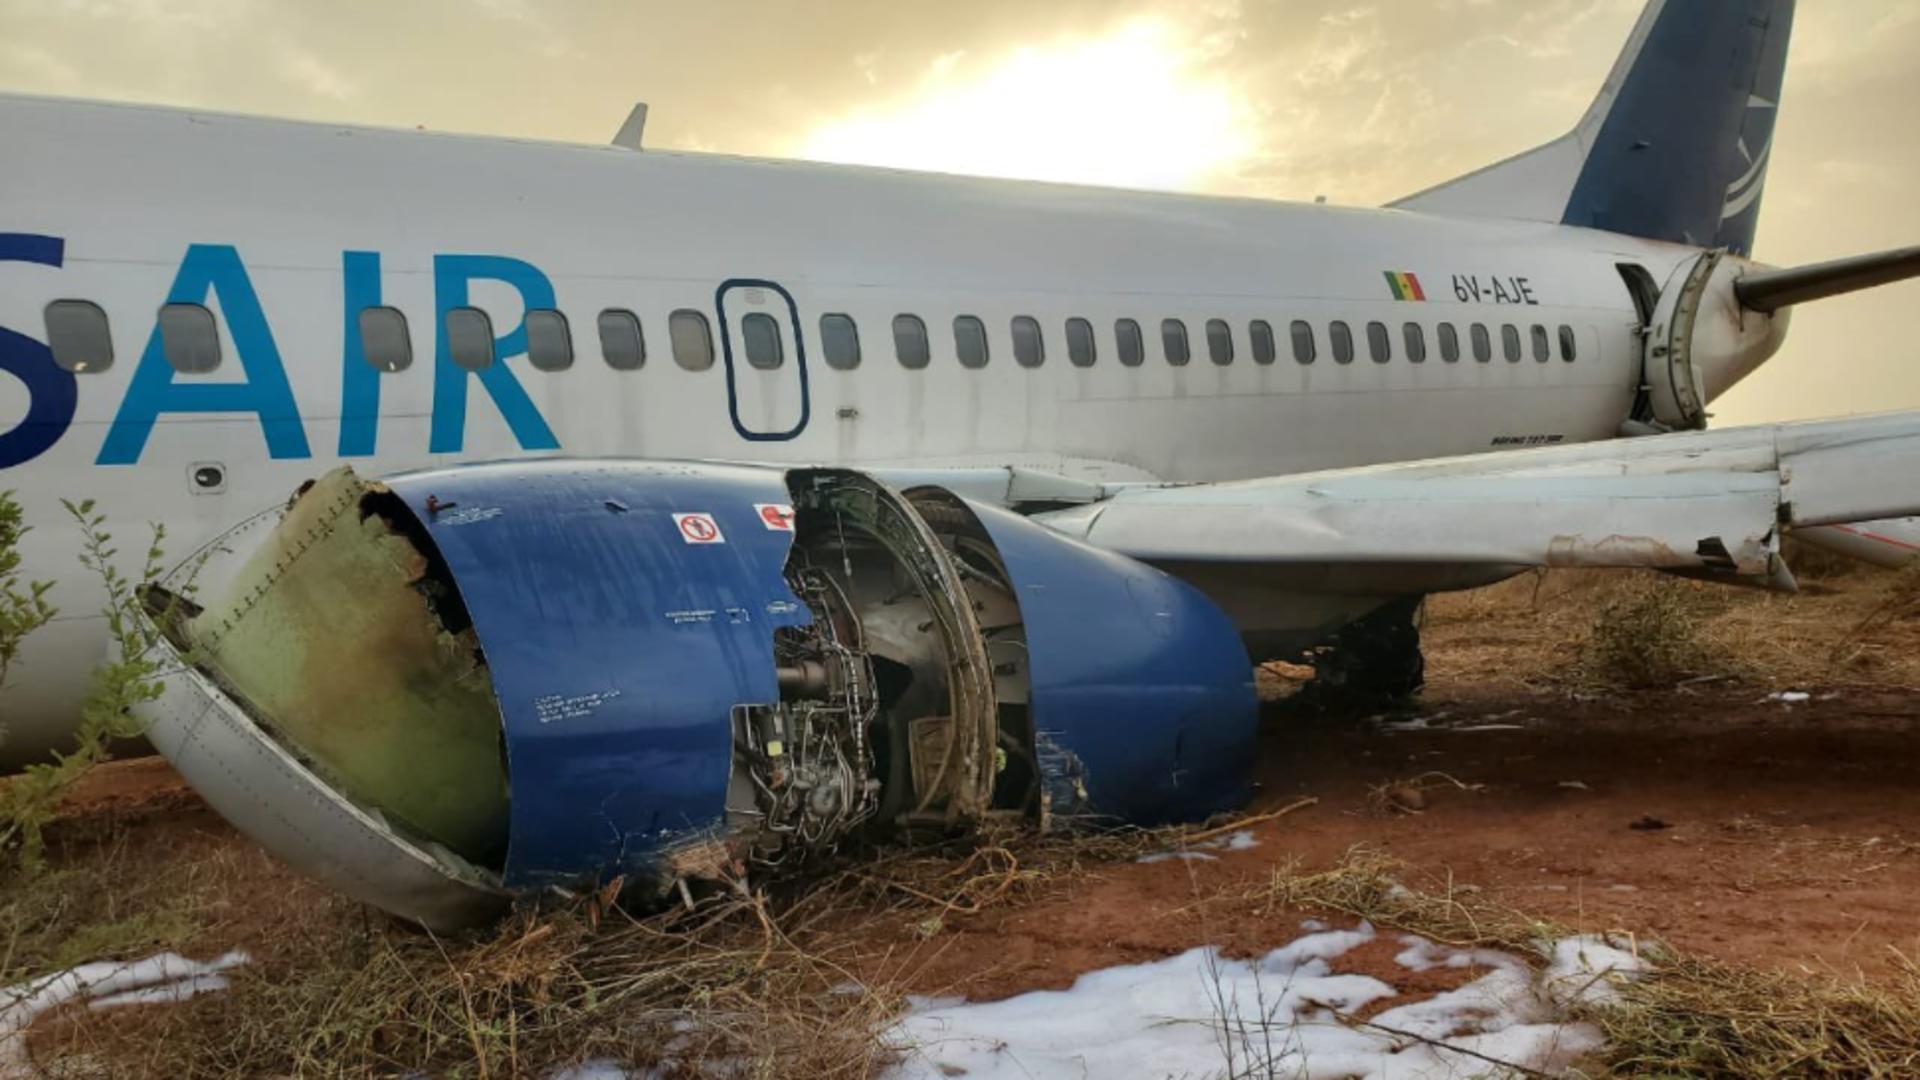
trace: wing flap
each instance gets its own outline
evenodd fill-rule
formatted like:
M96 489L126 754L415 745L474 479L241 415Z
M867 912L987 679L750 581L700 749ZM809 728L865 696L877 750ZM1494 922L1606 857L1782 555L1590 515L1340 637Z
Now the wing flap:
M1639 567L1775 578L1781 524L1825 524L1920 514L1920 412L1881 417L1667 435L1607 443L1526 450L1227 483L1124 490L1097 504L1041 515L1050 525L1102 547L1154 562L1471 564L1570 567Z
M1920 435L1920 413L1902 413L1848 420L1782 427L1778 451L1782 462L1782 494L1789 524L1798 527L1830 525L1913 516L1920 511Z

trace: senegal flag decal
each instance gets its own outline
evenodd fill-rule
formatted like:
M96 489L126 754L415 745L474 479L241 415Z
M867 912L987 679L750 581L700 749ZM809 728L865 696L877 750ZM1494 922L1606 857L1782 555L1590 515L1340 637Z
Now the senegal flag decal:
M1388 271L1384 273L1394 298L1401 301L1425 301L1426 297L1416 276L1409 272Z

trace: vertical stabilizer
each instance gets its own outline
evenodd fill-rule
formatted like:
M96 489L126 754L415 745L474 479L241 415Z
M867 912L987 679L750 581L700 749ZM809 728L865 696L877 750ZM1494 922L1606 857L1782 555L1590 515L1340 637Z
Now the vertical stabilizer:
M1591 108L1572 131L1553 142L1397 202L1395 207L1431 213L1550 221L1749 254L1753 244L1782 87L1795 0L1651 0Z

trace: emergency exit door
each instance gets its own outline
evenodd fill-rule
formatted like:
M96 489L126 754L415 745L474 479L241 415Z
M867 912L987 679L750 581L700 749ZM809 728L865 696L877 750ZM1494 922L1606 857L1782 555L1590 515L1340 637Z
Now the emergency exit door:
M791 294L775 282L759 279L731 279L718 287L716 301L727 384L728 406L733 427L743 438L754 441L780 441L795 438L806 427L810 414L809 387L799 313Z

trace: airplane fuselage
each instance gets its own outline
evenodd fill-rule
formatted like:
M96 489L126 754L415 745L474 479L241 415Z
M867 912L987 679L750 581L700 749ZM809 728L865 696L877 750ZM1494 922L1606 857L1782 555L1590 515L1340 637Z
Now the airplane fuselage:
M0 97L0 142L9 147L0 203L0 364L0 487L15 489L34 528L23 549L29 577L55 579L63 618L32 641L5 699L10 752L45 744L30 732L64 723L104 645L97 588L76 564L77 536L57 500L92 497L119 525L163 521L180 556L342 460L369 475L456 461L548 453L919 467L1018 466L1095 483L1220 480L1613 437L1641 385L1643 323L1620 267L1635 263L1661 283L1699 249L1562 226L913 174L876 170L291 123L158 109ZM110 330L112 363L70 373L48 351L47 305L64 300L96 304ZM163 306L208 312L220 363L205 374L180 371L161 332ZM392 308L398 339L359 318L365 308Z

